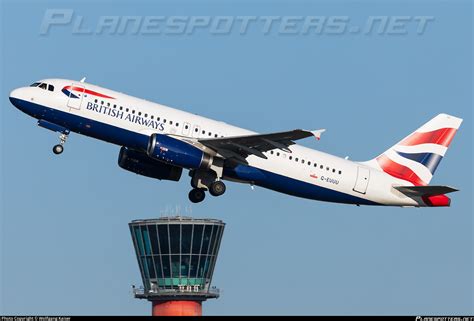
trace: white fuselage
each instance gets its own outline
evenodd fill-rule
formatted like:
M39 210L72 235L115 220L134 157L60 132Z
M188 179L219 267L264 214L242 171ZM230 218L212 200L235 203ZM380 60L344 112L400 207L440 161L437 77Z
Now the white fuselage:
M254 132L180 110L168 107L87 83L82 83L70 80L56 79L49 79L40 81L55 86L53 91L43 89L36 87L25 87L12 91L11 98L33 104L31 109L16 107L37 118L52 117L62 124L81 121L80 125L69 127L73 131L120 145L126 145L128 140L123 141L122 137L110 137L115 134L102 128L103 124L119 129L122 136L131 133L148 136L154 133L200 138L228 137L255 134ZM301 197L331 201L331 197L313 195L311 188L323 188L327 193L338 192L348 196L346 203L365 204L356 200L366 200L374 205L417 206L417 202L393 189L393 185L413 185L406 181L395 178L369 166L298 145L291 145L291 153L276 149L270 152L264 152L268 159L251 155L247 159L249 167L262 170L266 173L276 174L268 184L258 184L278 191ZM73 99L63 89L68 86L83 86L86 90L80 97ZM294 189L288 186L282 186L288 182L295 182ZM304 183L304 191L297 190L302 183ZM252 182L228 176L229 179ZM99 126L101 131L95 131Z

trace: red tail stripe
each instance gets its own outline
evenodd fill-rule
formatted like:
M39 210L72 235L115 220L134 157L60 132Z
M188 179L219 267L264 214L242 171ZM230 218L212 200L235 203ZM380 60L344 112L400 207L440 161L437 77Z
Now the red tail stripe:
M91 90L85 89L81 87L73 86L66 86L65 89L70 90L78 91L79 92L93 95L104 98L115 99L115 98L99 93Z
M455 135L457 130L453 128L442 128L437 130L429 132L416 132L411 135L401 142L400 145L411 146L421 144L425 144L429 143L442 145L443 146L448 147Z
M422 198L426 205L433 207L441 207L450 206L450 202L451 202L450 198L443 194L440 195L424 196Z
M420 178L409 168L403 165L397 163L393 161L385 155L382 155L376 158L383 171L392 176L398 178L409 181L410 182L417 186L424 185L428 184Z

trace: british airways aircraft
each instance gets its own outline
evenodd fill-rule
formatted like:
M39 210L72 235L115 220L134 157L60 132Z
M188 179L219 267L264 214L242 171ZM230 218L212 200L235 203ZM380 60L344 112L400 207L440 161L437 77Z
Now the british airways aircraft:
M299 129L274 133L260 134L224 123L134 97L81 81L58 79L46 79L12 91L9 98L15 107L38 120L39 126L59 133L60 143L53 147L54 154L61 154L68 135L72 132L88 136L121 146L117 164L124 169L145 176L161 180L179 181L184 169L189 170L192 189L189 194L190 201L196 203L203 201L207 191L213 196L221 196L226 190L225 180L255 185L302 198L331 202L360 205L377 205L411 207L427 207L450 206L450 200L445 194L458 190L447 186L428 186L439 163L445 154L463 119L445 114L438 115L374 159L363 162L355 162L297 145L297 140L309 137L319 138L324 129L311 131Z

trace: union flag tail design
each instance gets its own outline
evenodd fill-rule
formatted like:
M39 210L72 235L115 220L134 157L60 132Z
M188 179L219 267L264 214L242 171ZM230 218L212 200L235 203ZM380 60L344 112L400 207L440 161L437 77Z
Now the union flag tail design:
M414 132L383 153L370 163L392 176L409 182L416 186L421 186L428 185L432 178L441 160L444 156L449 146L462 122L462 119L445 114L439 114Z

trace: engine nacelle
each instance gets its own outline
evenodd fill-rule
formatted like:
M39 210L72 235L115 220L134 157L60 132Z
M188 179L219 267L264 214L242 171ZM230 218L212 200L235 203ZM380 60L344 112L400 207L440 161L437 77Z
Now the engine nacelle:
M189 144L180 140L164 135L155 133L151 135L148 146L147 151L148 156L169 164L190 169L209 169L213 160L212 156Z
M119 166L124 169L144 176L161 180L179 181L182 173L182 168L170 165L148 157L146 154L129 149L125 147L122 147L119 154L118 163Z

